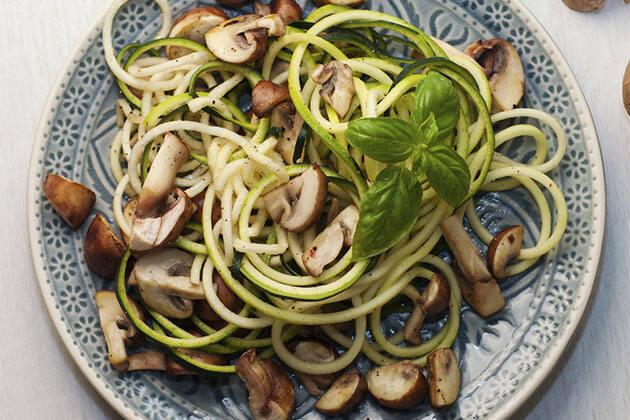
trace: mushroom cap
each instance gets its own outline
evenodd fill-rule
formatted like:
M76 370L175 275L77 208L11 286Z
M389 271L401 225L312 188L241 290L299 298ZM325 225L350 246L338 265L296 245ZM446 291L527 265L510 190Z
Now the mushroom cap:
M228 19L228 16L220 9L210 6L201 6L192 9L180 16L174 23L169 33L169 37L180 37L189 39L198 43L203 44L205 39L205 34L211 29ZM182 47L168 46L166 49L166 53L169 59L175 59L191 52L191 50Z
M190 281L190 272L192 264L192 256L187 252L173 248L169 248L141 256L137 261L132 272L133 278L137 283L139 292L146 305L163 315L174 318L181 319L191 317L193 310L193 303L190 299L204 299L205 295L202 285L194 284Z
M456 400L459 394L461 382L461 374L457 359L454 352L449 348L438 348L427 356L427 377L429 388L429 399L432 406L438 408L446 407L453 404Z
M624 105L628 114L630 115L630 61L629 61L624 74L622 86L622 94Z
M242 308L244 304L227 285L221 276L217 271L213 271L212 281L213 279L213 286L219 300L229 309L233 312L239 312ZM206 300L200 300L195 302L195 313L202 319L209 322L220 320L223 320L212 309Z
M157 351L148 351L137 353L128 356L128 362L127 371L148 370L155 370L162 371L166 370L166 359L164 353Z
M312 363L325 363L334 361L339 356L336 350L329 342L314 338L303 338L292 341L288 347L298 359ZM321 393L319 389L328 389L338 375L337 373L318 375L312 375L297 371L295 371L296 378L302 383L310 394L318 397Z
M135 213L135 210L137 206L138 197L137 195L130 198L127 202L123 210L123 218L131 228L133 221L133 217ZM125 232L121 232L123 242L127 247L129 243L129 236Z
M317 165L313 165L297 177L265 194L262 198L270 216L287 230L295 232L301 232L313 225L319 218L324 207L327 193L327 177Z
M327 416L335 417L339 416L343 416L353 411L361 402L367 390L367 384L365 379L356 368L352 368L341 375L331 386L327 392L322 395L315 405L315 409Z
M298 3L294 0L273 0L271 5L272 9L272 13L278 14L286 25L295 21L299 21L303 19L302 10Z
M266 50L268 34L276 36L285 35L285 25L279 15L275 14L264 16L250 14L236 17L224 22L207 32L205 38L208 49L219 59L228 63L241 64L254 61L262 56Z
M581 12L597 12L601 10L605 4L605 0L562 0L564 4L573 10Z
M249 393L249 404L254 420L287 420L291 418L295 405L295 391L292 383L286 373L271 360L267 359L261 361L257 359L255 349L250 349L237 360L235 366L237 375L244 381Z
M102 214L98 213L88 228L84 241L84 257L87 264L90 269L100 276L107 279L113 279L117 271L117 267L125 250L123 243L117 238L108 222Z
M478 249L466 231L459 216L454 214L440 224L440 228L446 241L466 279L469 283L486 282L493 280L491 275Z
M55 210L70 227L76 231L87 217L92 209L96 198L95 193L83 185L72 181L62 176L51 173L47 173L43 187L43 191Z
M513 109L520 101L524 93L524 86L525 80L523 66L517 51L506 39L494 38L484 42L478 41L467 48L466 53L475 59L482 67L488 79L493 99L492 107L492 111L496 112Z
M302 259L305 267L311 276L317 277L322 274L325 266L333 261L339 254L344 244L351 247L353 238L359 218L359 209L354 205L350 205L335 217L329 226L328 226L315 238L309 247L302 255Z
M413 311L406 321L404 328L404 336L406 340L414 344L418 345L422 343L421 327L424 321L427 316L436 315L448 308L450 297L450 288L447 281L440 275L434 272L429 283L416 302Z
M262 3L256 0L254 0L253 4L253 8L254 14L263 15L267 15L272 14L272 12L271 5L269 4Z
M332 60L324 65L318 64L313 71L311 75L312 80L322 85L320 92L322 99L331 105L332 108L343 118L349 109L355 92L352 69L346 64L336 60Z
M329 4L338 5L355 8L360 7L364 4L365 4L365 0L313 0L314 3L318 6L323 6Z
M290 98L288 89L266 80L260 80L253 89L251 95L252 108L255 115L260 118L264 117L271 109L282 102L286 101Z
M304 150L301 156L294 162L293 160L297 139L304 122L300 114L296 111L295 107L291 101L285 101L274 107L271 113L270 122L270 126L282 128L282 134L278 139L275 150L279 152L287 164L299 163L304 160Z
M511 226L504 229L494 236L488 247L486 258L488 267L496 279L503 279L508 276L507 267L507 263L520 254L524 230L524 226Z
M371 369L366 375L368 390L373 397L383 406L395 409L410 409L418 405L426 398L427 392L427 384L420 367L408 360L404 360L394 364L379 367Z
M130 250L136 252L146 252L162 248L176 239L183 230L193 214L196 210L195 206L183 190L175 189L175 196L176 200L160 215L153 217L138 217L138 212L137 208L133 219L129 246Z

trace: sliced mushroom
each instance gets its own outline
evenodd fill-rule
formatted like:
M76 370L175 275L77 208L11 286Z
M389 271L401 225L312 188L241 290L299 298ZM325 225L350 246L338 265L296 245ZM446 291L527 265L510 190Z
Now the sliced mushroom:
M489 245L486 256L488 267L496 279L500 280L505 278L508 274L506 267L508 262L520 254L524 230L524 226L510 226L495 235Z
M448 308L450 297L450 288L447 281L440 275L434 272L428 285L423 291L421 295L416 302L413 311L407 320L404 327L404 336L406 340L413 344L417 345L422 344L421 328L426 317L436 315L442 312Z
M128 319L120 306L114 291L100 291L95 294L95 301L98 311L101 328L106 341L109 355L109 361L118 371L126 371L129 364L126 348L126 346L135 347L141 344L143 336ZM131 299L129 300L138 315L142 320L144 317L139 305Z
M296 340L289 344L289 348L297 358L306 362L315 363L325 363L334 361L339 356L334 347L325 341L314 338L305 338ZM314 396L322 395L320 389L328 389L335 380L338 374L310 375L295 370L295 376L304 386L309 393Z
M365 4L365 0L313 0L316 5L319 6L323 6L328 4L339 5L343 6L356 8L361 6Z
M137 204L138 196L132 196L128 201L125 206L123 210L123 219L127 222L128 226L132 226L133 222L133 218ZM123 230L121 233L124 244L128 247L129 241L129 237Z
M261 361L257 359L255 349L250 349L238 359L235 366L237 375L244 381L249 393L249 404L252 415L255 420L287 420L291 418L295 405L295 392L292 382L283 370L270 360L266 359Z
M277 105L289 99L289 93L288 89L266 80L261 80L254 87L251 94L252 108L256 116L260 118L265 116L269 111Z
M366 374L368 391L380 404L386 407L396 409L410 409L420 404L427 397L427 384L420 367L408 360L404 360L394 364L374 368Z
M286 229L293 232L302 232L314 224L320 216L325 204L327 192L327 177L318 166L314 165L297 177L267 193L262 197L268 212L275 222L280 224Z
M450 249L454 255L458 265L471 285L479 282L488 282L493 280L480 252L466 231L458 215L454 214L440 224L441 230L447 242Z
M339 254L343 246L351 246L354 234L359 218L359 209L354 205L350 205L343 210L313 241L309 248L305 250L302 256L302 260L306 269L311 276L317 277L322 274L325 266L333 261Z
M581 12L598 12L604 7L606 0L562 0L564 4L573 10Z
M117 238L108 222L102 214L98 213L88 228L84 241L84 257L87 264L90 269L100 276L107 279L113 279L116 273L118 264L125 250L123 243Z
M133 280L137 283L140 294L145 304L162 315L178 319L184 319L190 317L193 311L193 304L192 300L205 299L205 294L202 285L190 283L190 271L192 263L192 256L188 253L178 249L170 248L144 255L138 259L132 272Z
M355 92L352 69L346 64L336 60L333 60L324 65L320 64L316 66L311 75L312 80L322 85L320 92L322 99L328 103L337 113L342 118L345 116L349 109Z
M203 351L202 350L178 348L177 350L184 355L196 361L212 365L225 365L229 362L224 356ZM193 368L187 368L188 364L183 359L177 358L177 361L173 358L178 356L173 356L166 359L166 369L168 374L173 376L186 375L197 375L199 372Z
M202 224L203 204L206 193L206 188L203 191L191 198L191 199L197 210L195 212L191 218L191 220ZM221 204L219 200L215 198L213 205L211 215L211 220L212 224L216 224L221 218Z
M147 351L145 352L136 353L128 356L128 364L127 371L151 370L166 371L167 365L165 356L162 352L156 351Z
M475 59L483 68L490 85L492 96L492 109L493 113L513 109L520 101L524 93L524 86L525 80L523 67L517 50L506 40L499 38L495 38L483 42L479 40L466 49L466 53Z
M623 79L622 88L622 95L625 108L628 114L630 115L630 61L629 61L626 68Z
M269 4L262 3L256 0L254 0L253 6L254 14L263 15L267 15L272 14L272 12L271 5Z
M456 276L464 299L470 306L475 311L485 318L489 317L500 311L506 304L496 280L493 279L486 282L477 282L472 284L462 276L459 270L455 270Z
M96 197L93 191L81 184L71 181L64 177L51 173L47 173L43 187L43 191L54 209L73 230L77 230L89 214L94 204Z
M457 359L453 351L449 348L438 348L427 356L427 377L429 388L429 399L432 406L438 408L446 407L453 404L459 395L461 382L461 374Z
M213 286L219 300L229 309L233 312L239 312L242 308L244 304L226 284L220 274L214 270L212 279L213 281ZM221 319L212 309L206 300L200 300L195 302L195 312L200 318L206 321L216 321Z
M139 195L134 217L151 217L158 213L172 189L175 178L179 167L187 161L189 155L189 151L187 147L178 137L171 133L166 133L163 142L152 163Z
M264 16L251 14L239 16L224 22L206 33L206 44L209 50L219 59L226 62L236 64L242 64L257 60L266 52L268 35L280 36L285 34L285 25L279 15L275 14Z
M273 13L278 14L284 22L286 24L288 24L295 21L299 21L303 19L302 9L295 0L273 0L271 5Z
M294 162L295 149L298 137L303 125L304 121L291 101L285 101L274 107L271 113L270 124L273 127L277 127L282 129L282 133L279 137L276 145L275 150L279 152L287 164L292 164L302 162L305 155L303 151L296 161Z
M146 252L164 247L177 238L196 210L195 206L183 190L175 189L175 193L176 200L160 215L153 217L137 217L138 212L137 209L132 224L132 230L129 242L129 247L131 251L138 252Z
M209 30L225 21L229 18L222 10L215 7L207 6L201 6L192 9L186 12L175 21L169 33L169 37L180 37L189 39L198 43L204 44L205 35ZM192 51L186 48L173 46L166 47L166 53L169 59L174 59L190 53Z
M367 384L365 379L356 368L352 368L341 375L332 385L327 392L322 395L315 405L315 409L327 416L335 417L347 415L354 410L362 401L367 389Z

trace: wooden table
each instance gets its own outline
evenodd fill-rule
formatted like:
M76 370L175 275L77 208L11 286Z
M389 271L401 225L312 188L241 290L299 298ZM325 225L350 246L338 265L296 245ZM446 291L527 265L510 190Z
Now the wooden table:
M0 136L2 148L0 217L0 259L3 267L0 298L0 408L0 419L105 419L119 417L91 387L75 366L53 327L40 295L31 264L26 224L26 175L37 122L49 89L65 57L105 4L104 0L5 0L0 3L0 50L2 54L1 90L2 94ZM622 108L620 89L623 71L630 56L630 7L619 0L609 0L605 9L597 14L579 14L568 9L558 0L524 0L558 44L577 76L591 109L599 135L606 170L608 201L606 244L599 285L582 328L556 369L518 414L518 418L539 419L612 419L627 418L630 412L630 361L627 356L630 346L630 226L627 213L630 208L630 119Z

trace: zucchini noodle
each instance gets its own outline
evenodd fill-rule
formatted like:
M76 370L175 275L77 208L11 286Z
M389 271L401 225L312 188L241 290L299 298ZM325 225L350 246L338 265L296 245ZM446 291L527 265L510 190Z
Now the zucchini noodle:
M425 366L426 356L438 347L451 347L458 331L462 296L453 268L437 256L441 222L456 212L465 215L472 231L487 245L493 238L475 210L475 196L485 192L501 192L517 188L528 194L538 209L540 224L534 244L527 244L507 269L510 275L524 272L559 243L567 224L567 207L560 188L549 175L561 163L568 141L560 124L552 116L535 109L517 109L491 114L492 95L488 81L480 67L460 56L449 57L433 39L405 21L379 12L326 5L309 15L301 28L288 27L285 35L270 40L260 68L224 63L215 58L205 46L182 38L168 38L173 17L167 0L155 0L163 12L162 25L154 41L129 45L116 53L112 38L113 21L126 0L115 0L106 15L103 30L104 57L125 97L116 103L117 131L108 154L113 177L117 183L113 198L114 220L126 238L132 234L133 224L124 210L126 200L139 194L167 133L176 133L190 151L188 161L181 166L173 184L191 197L202 198L201 222L190 222L185 231L170 244L191 254L190 282L202 289L209 307L225 324L217 329L195 312L185 325L194 325L201 338L147 306L148 323L131 310L127 274L130 252L125 253L117 277L116 290L121 305L136 327L184 361L203 371L233 373L235 367L212 365L195 360L177 349L197 349L213 353L235 355L254 346L267 358L274 354L293 370L316 375L338 372L353 363L360 354L380 366L405 358ZM467 163L471 177L467 196L456 209L441 199L424 176L420 180L423 190L418 218L412 229L389 250L368 260L352 261L353 247L348 247L316 277L309 275L301 256L322 229L314 225L304 232L290 232L272 219L262 196L318 163L328 179L327 211L332 211L333 203L344 208L352 204L360 206L370 185L387 165L369 158L348 144L345 134L351 122L364 117L391 116L410 121L415 104L415 89L433 71L449 78L458 93L459 115L454 133L447 141ZM400 298L418 300L424 284L435 273L440 273L450 285L449 305L438 332L419 346L404 342L402 330L388 337L382 328L390 304ZM304 163L287 162L278 150L282 140L269 118L246 114L245 99L261 79L286 84L293 105L304 121L302 144ZM354 94L347 113L341 116L326 101L322 88L310 76L316 65L338 60L352 69ZM345 351L339 358L327 363L308 363L295 356L287 345L305 325L314 327ZM424 60L400 59L360 43L375 36L421 51ZM503 154L501 146L521 139L531 153L528 162ZM213 279L216 274L244 305L237 310L222 301ZM189 53L175 60L164 57L163 49L170 46L189 49ZM331 35L337 28L355 36L349 44ZM335 326L348 321L354 326L346 333ZM541 125L552 131L554 139L548 139ZM550 141L555 141L555 152L549 157ZM232 336L239 329L247 330L244 336Z

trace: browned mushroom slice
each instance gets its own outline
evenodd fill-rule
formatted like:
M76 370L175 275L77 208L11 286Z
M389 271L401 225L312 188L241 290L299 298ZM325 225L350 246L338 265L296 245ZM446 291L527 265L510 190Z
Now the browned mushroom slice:
M454 270L464 299L470 306L475 311L485 318L489 317L500 311L506 304L496 280L493 279L487 282L477 282L472 284L461 275L458 270Z
M334 347L325 341L313 338L305 338L293 341L289 344L289 348L297 358L306 362L315 363L325 363L334 361L339 356ZM338 375L336 374L312 375L297 371L295 371L295 376L304 386L309 393L314 396L322 395L320 389L328 389Z
M322 274L325 266L335 260L339 254L343 246L351 246L354 234L359 218L359 211L356 206L350 205L343 210L313 241L309 248L305 250L302 256L302 260L306 269L311 276L317 277Z
M228 361L225 356L206 352L201 350L178 348L177 351L190 358L196 361L212 365L226 365ZM172 356L167 358L166 359L166 370L168 374L173 376L186 375L196 375L200 373L197 370L187 367L188 365L183 359L180 364L180 358L176 360L172 358L177 356Z
M304 121L293 105L292 101L285 101L274 107L271 113L270 122L271 127L277 127L282 129L282 134L278 137L278 142L275 148L281 155L284 161L288 164L298 163L303 161L304 152L303 151L296 161L294 162L295 149L298 136L303 125Z
M427 356L427 377L429 388L429 399L432 406L438 408L446 407L453 404L459 395L461 382L461 374L457 359L453 351L449 348L438 348Z
M283 370L270 360L266 359L261 361L257 359L255 349L250 349L238 359L235 366L237 375L244 381L249 393L249 404L252 415L255 420L287 420L291 418L295 405L295 392L292 382Z
M264 16L253 15L242 15L226 21L207 32L205 38L208 49L219 59L226 62L236 64L242 64L257 60L266 52L268 35L280 36L285 34L285 25L279 15L275 14Z
M43 192L51 203L54 209L71 228L76 231L88 216L94 204L96 197L94 193L89 189L81 184L71 181L66 178L56 174L48 173L43 186Z
M260 118L266 115L268 111L269 111L277 105L289 99L289 93L288 89L266 80L261 80L254 87L251 94L252 108L256 116Z
M127 223L130 228L133 222L133 218L137 204L138 196L132 196L128 201L125 206L123 210L123 218ZM129 237L123 230L121 233L124 244L128 247L129 241Z
M323 6L328 4L339 5L348 7L352 7L356 8L361 6L365 4L365 0L313 0L316 5L319 6Z
M272 12L279 15L286 25L295 21L299 21L303 19L302 9L295 0L273 0L271 7L272 7Z
M355 92L352 69L346 64L336 60L333 60L324 65L318 64L312 72L311 77L315 82L322 85L320 92L322 99L325 101L343 118L349 109Z
M573 10L581 12L597 12L601 10L605 4L605 0L562 0L564 4Z
M109 357L109 361L118 371L126 371L129 364L126 347L136 347L142 342L143 336L127 318L119 304L116 295L114 291L100 291L95 294L95 301L98 311L101 328L106 341ZM142 319L145 319L142 311L137 303L131 299L129 299L137 315Z
M482 42L479 40L466 49L466 53L475 59L483 68L489 82L493 99L492 104L493 113L513 109L520 101L524 93L524 86L525 80L523 67L517 50L506 40L499 38L495 38Z
M441 230L447 242L450 249L454 255L458 265L468 281L472 284L479 282L488 282L493 279L479 251L465 229L458 215L454 214L440 224Z
M412 313L406 322L403 330L405 339L411 343L417 345L422 344L421 328L424 321L427 316L437 315L447 309L450 298L450 288L447 281L441 275L434 273L431 278L430 282L416 302Z
M130 277L137 283L140 294L144 302L147 306L163 315L178 319L184 319L190 317L193 311L193 299L205 299L205 293L202 286L198 284L193 284L190 280L190 271L192 263L192 256L188 253L179 249L169 248L141 256L137 261Z
M84 257L88 267L98 275L107 279L113 279L116 273L118 264L125 250L125 246L116 236L112 230L110 225L102 214L98 213L88 228L84 241Z
M128 356L128 364L127 371L152 370L165 371L167 367L165 356L162 352L156 351L147 351L145 352L136 353Z
M315 409L327 416L336 417L348 414L354 410L362 401L367 389L367 384L365 379L355 367L343 373L332 385L327 392L322 395L315 405Z
M269 214L275 221L289 231L298 232L304 231L316 222L320 216L325 204L327 192L327 177L319 167L314 165L295 178L265 194L262 198Z
M389 408L398 409L410 409L420 404L427 397L427 384L420 367L408 360L404 360L397 363L372 369L366 375L368 390L373 397L382 405Z
M625 108L628 114L630 115L630 61L629 61L626 68L623 79L622 88L622 95Z
M131 251L138 252L146 252L164 247L177 238L196 210L195 206L183 190L176 189L175 194L176 200L164 212L153 217L137 217L138 211L136 210L132 225L132 230L129 242L129 247Z
M220 301L229 309L233 312L239 312L242 308L244 304L227 285L221 276L217 271L214 271L212 279L213 281L213 287ZM195 313L202 319L209 322L216 321L221 319L212 309L206 300L200 300L195 302Z
M489 269L496 278L500 280L505 278L508 274L506 268L508 262L520 254L524 230L524 226L510 226L495 235L489 245L486 257Z
M262 3L256 0L254 0L253 7L254 13L260 15L268 15L272 13L271 5L269 4Z
M205 35L209 30L225 21L229 18L222 10L215 7L207 6L202 6L191 9L178 18L174 23L169 33L169 37L180 37L189 39L198 43L204 44ZM192 50L183 47L167 46L166 52L169 59L174 59L190 53Z

